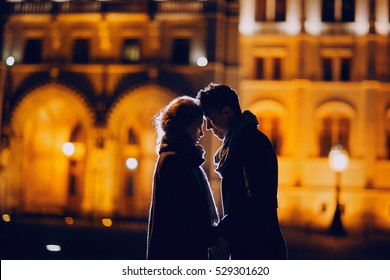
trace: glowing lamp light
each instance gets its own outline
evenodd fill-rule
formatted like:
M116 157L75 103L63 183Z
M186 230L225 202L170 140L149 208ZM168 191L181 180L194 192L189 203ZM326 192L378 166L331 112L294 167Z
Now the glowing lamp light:
M112 225L112 220L108 218L103 218L101 222L102 222L102 224L106 227L111 227Z
M56 244L48 244L47 246L46 244L46 249L51 252L60 252L61 250L61 246Z
M11 220L11 216L8 214L3 214L2 216L2 220L5 222L10 222Z
M15 58L12 56L8 56L10 57L7 57L5 61L7 66L13 66L15 62Z
M138 163L137 159L133 158L128 158L126 161L126 167L130 170L134 170L138 167Z
M62 147L62 150L65 155L69 157L73 155L75 151L75 145L73 143L69 142L65 142Z
M336 172L343 172L347 167L349 163L349 157L347 151L339 144L332 147L329 153L329 164L331 169Z
M69 225L73 225L74 221L75 220L71 217L67 216L68 217L64 217L66 218L64 219L66 224Z
M207 65L208 63L208 62L207 58L202 56L203 57L199 57L197 60L197 64L199 67L203 67Z

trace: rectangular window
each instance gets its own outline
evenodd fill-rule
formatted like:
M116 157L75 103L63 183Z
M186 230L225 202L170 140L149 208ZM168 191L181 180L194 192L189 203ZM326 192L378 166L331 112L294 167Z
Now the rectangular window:
M341 21L344 22L353 22L355 19L355 0L343 0L342 3L342 9L341 14L342 16Z
M322 21L325 22L353 22L355 19L355 0L322 0Z
M334 22L335 20L335 0L322 0L322 21L325 22Z
M370 10L369 9L370 18L368 19L372 20L375 20L376 16L376 0L369 0L369 8Z
M259 22L263 22L267 20L266 15L266 4L267 0L258 0L256 1L255 16L255 21Z
M125 41L124 39L122 58L122 62L124 63L128 63L132 64L139 63L141 60L141 47L140 40L138 39L126 39Z
M75 63L84 64L89 63L90 59L89 46L89 40L87 39L76 39L73 44L73 53L72 62Z
M323 80L328 81L332 81L333 77L332 72L332 59L330 58L323 58Z
M351 64L351 59L349 58L342 58L341 61L341 75L340 80L343 81L348 81L350 80Z
M283 78L283 71L284 57L279 57L267 56L265 57L259 57L255 58L254 73L254 78L260 80L262 79L267 80L282 80Z
M282 58L274 58L273 61L273 72L272 79L275 80L281 80L282 78Z
M265 62L264 64L264 58L256 58L255 65L255 79L257 79L261 80L265 78L264 71Z
M276 0L276 4L275 19L276 22L286 21L286 0Z
M172 59L172 64L181 65L189 65L189 60L190 44L190 40L188 39L174 39L173 44L171 59Z
M286 0L256 0L255 15L255 21L260 22L273 21L277 22L286 21Z
M24 50L23 61L24 64L37 64L42 62L42 40L40 39L28 39L26 42Z

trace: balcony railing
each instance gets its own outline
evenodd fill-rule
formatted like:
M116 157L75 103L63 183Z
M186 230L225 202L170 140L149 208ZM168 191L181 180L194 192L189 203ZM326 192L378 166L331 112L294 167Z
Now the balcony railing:
M151 1L143 0L121 1L111 1L103 2L90 0L92 1L75 2L77 1L59 2L41 1L5 2L0 8L7 14L31 14L54 13L98 13L105 12L128 13L148 13L152 14L157 13L214 13L218 11L218 7L224 4L216 0L202 1L181 1L177 0L171 1Z

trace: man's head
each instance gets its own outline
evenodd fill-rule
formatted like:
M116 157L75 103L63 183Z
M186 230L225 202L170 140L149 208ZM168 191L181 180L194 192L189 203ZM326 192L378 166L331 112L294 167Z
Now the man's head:
M227 134L233 119L237 115L241 114L241 109L239 103L239 99L237 93L230 87L226 85L217 84L211 83L205 88L199 91L197 97L200 101L200 104L204 112L206 119L206 126L207 130L212 130L215 136L216 136L222 141Z

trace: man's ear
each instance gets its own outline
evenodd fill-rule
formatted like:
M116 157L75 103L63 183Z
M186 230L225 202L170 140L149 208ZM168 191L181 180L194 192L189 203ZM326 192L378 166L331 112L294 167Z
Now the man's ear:
M234 116L234 113L232 109L230 107L226 106L222 109L223 116L224 115L230 122L231 118L232 120Z

